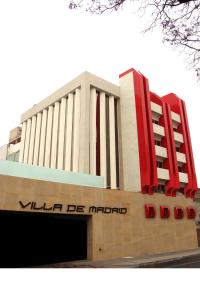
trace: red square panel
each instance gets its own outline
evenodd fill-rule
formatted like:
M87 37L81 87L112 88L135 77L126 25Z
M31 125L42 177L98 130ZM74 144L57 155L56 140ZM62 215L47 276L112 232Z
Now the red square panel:
M174 207L174 213L175 219L182 219L184 216L184 211L182 207Z
M196 209L193 207L187 207L187 215L188 219L194 219L196 216Z
M145 214L146 218L155 218L156 212L155 206L151 204L146 204L145 207Z
M160 217L163 218L169 218L170 214L170 210L168 206L160 206Z

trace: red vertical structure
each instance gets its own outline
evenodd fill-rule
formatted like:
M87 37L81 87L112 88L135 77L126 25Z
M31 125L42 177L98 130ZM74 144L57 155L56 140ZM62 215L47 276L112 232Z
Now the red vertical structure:
M168 115L172 111L179 114L181 119L181 122L178 128L178 132L182 134L183 136L183 143L181 146L181 152L185 154L186 158L186 162L184 166L184 171L187 173L188 177L188 182L184 187L184 193L186 197L190 197L193 198L195 193L197 190L197 183L195 169L193 155L191 142L189 129L188 122L185 105L184 101L180 99L174 94L169 94L161 98L167 105L169 110ZM170 142L175 144L173 137Z
M165 134L165 138L164 136L161 143L167 150L167 157L164 162L164 167L169 170L169 180L165 185L165 192L167 196L176 196L176 192L180 187L178 170L178 166L176 156L176 151L173 134L173 129L171 117L170 115L171 113L169 105L163 101L162 100L159 96L153 93L151 93L151 101L161 106L162 108L162 113L163 113L159 121L160 125L164 126Z
M141 189L143 193L147 193L152 194L157 186L158 184L157 174L156 157L155 152L154 137L152 119L152 114L150 102L150 93L148 84L148 80L141 74L132 69L135 93L136 112L137 118L138 135L139 151L140 162L141 184Z

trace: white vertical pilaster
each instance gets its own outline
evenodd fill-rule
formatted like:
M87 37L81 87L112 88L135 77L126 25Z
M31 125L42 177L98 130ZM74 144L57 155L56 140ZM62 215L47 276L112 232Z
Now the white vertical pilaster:
M94 88L91 89L90 106L90 174L96 175L96 108L97 100L96 89Z
M45 145L46 131L47 115L47 109L44 109L42 114L42 118L41 133L40 141L39 158L39 166L43 166L44 165L44 161Z
M41 123L42 115L43 114L39 113L37 115L36 127L35 140L34 152L33 157L33 165L37 165L38 164L39 150L40 135L41 129Z
M23 121L22 128L21 141L20 146L19 161L19 162L23 162L24 154L25 146L25 142L26 130L27 122L25 121L24 123Z
M74 98L72 93L71 92L68 96L67 103L67 115L65 129L66 127L66 136L65 141L66 139L65 150L65 169L66 171L70 171L72 170L71 166L72 148L72 137L73 113L73 106Z
M116 188L116 146L115 127L115 119L114 100L114 96L109 96L109 119L110 145L110 176L111 188L114 189Z
M80 89L76 89L74 105L74 123L73 140L73 161L72 168L73 172L77 172L79 171L78 167L79 159L79 141L80 123Z
M104 187L107 187L107 168L106 149L106 117L105 92L101 92L100 95L100 175L104 177Z
M34 116L32 117L31 126L30 140L29 151L28 160L28 164L31 164L32 166L33 160L33 153L34 149L35 137L36 121L36 116Z
M84 79L81 83L81 101L80 112L81 110L80 119L80 124L79 145L79 172L84 173L89 173L89 136L90 118L89 120L90 114L90 86L87 73L85 73Z
M59 169L63 169L64 155L64 146L65 132L65 128L66 110L66 99L64 98L62 98L60 108L60 112L59 129L58 146L58 159L57 168Z
M48 109L47 123L46 136L45 147L44 164L45 167L50 167L50 163L51 147L51 142L52 130L53 114L53 106L49 106Z
M59 114L59 109L60 105L59 102L56 102L54 107L53 122L52 136L51 151L51 168L56 168L57 158L57 148L58 136Z
M29 147L30 139L31 123L31 119L28 119L27 124L26 134L25 138L25 142L24 157L23 162L26 163L28 163L28 157Z

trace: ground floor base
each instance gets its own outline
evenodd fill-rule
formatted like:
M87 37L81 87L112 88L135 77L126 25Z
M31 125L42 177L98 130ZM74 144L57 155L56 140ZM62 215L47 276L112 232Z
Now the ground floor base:
M196 249L198 246L196 230L194 219L188 218L188 208L193 207L193 200L182 196L168 197L162 194L146 195L138 193L115 190L109 190L35 180L1 175L0 180L0 218L1 234L0 267L8 267L29 266L54 263L62 261L83 260L103 260L131 256L140 256L161 253L180 251L190 249ZM161 207L168 207L169 214L167 218L161 217ZM177 219L174 212L175 208L182 209L183 214L181 218ZM147 207L154 207L154 215L147 213Z

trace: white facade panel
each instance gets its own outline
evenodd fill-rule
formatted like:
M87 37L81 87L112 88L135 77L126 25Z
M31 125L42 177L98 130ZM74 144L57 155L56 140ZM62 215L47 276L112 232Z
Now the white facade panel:
M29 147L30 141L31 125L31 119L28 119L27 122L27 126L25 139L25 143L24 156L23 161L24 163L28 163L28 159Z
M110 138L110 184L112 189L114 189L117 187L116 178L116 145L115 126L115 119L114 100L114 96L109 96L109 120Z
M73 160L72 169L74 172L78 172L79 170L79 142L80 124L80 89L76 89L74 105L74 122L73 141Z
M52 144L51 145L52 133L53 113L53 106L49 106L48 109L47 123L46 134L45 148L44 165L46 167L50 167L50 160Z
M24 152L25 146L25 142L26 130L27 122L25 122L27 121L23 122L22 127L21 141L20 148L19 158L19 162L23 162Z
M107 165L106 148L106 105L105 100L106 102L105 96L105 92L101 92L100 95L100 175L104 177L104 187L107 187Z
M171 116L172 120L178 123L181 123L181 119L179 114L176 113L171 111Z
M162 113L162 109L161 105L159 105L153 102L151 102L151 108L152 112L156 112L155 113L160 115L161 117Z
M28 164L32 164L33 162L33 154L34 148L35 138L36 122L36 116L34 116L32 117L31 126L30 141L29 153L28 158Z
M58 145L58 157L57 168L59 169L63 169L64 165L64 147L65 133L65 129L66 111L66 98L62 98L60 108L59 128Z
M174 138L175 142L180 143L180 144L183 143L183 135L177 132L174 132Z
M40 142L39 153L39 166L44 166L44 161L45 145L46 134L47 118L47 109L44 109L42 113L42 117L41 132Z
M188 183L188 175L185 173L179 172L179 179L180 183Z
M96 114L97 98L96 89L94 88L91 89L90 106L90 174L96 175Z
M155 145L156 155L156 156L164 158L164 159L167 158L167 149L166 148L161 146Z
M168 169L158 168L157 169L157 173L158 179L167 180L169 180L169 170Z
M41 125L42 115L43 114L39 113L37 115L36 125L35 142L33 158L33 165L38 165L39 151L40 137L41 129Z
M72 159L72 141L73 123L73 111L74 101L74 97L72 93L71 92L68 96L67 103L67 114L65 130L66 130L66 134L65 141L66 139L65 152L65 170L67 171L71 171L72 169L71 163Z
M165 134L164 127L153 123L153 130L154 134L155 134L162 137L166 135Z
M56 102L54 107L53 120L52 136L51 151L51 168L56 168L57 166L57 155L58 137L58 133L59 117L59 113L60 103L58 102Z

